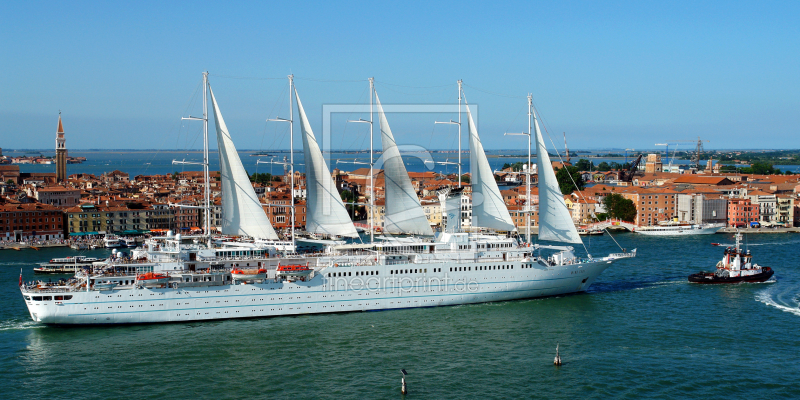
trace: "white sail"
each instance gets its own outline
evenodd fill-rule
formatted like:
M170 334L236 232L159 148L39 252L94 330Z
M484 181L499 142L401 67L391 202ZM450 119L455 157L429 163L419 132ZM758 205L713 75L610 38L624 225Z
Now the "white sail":
M501 195L485 153L468 105L465 106L469 125L470 164L473 208L472 215L472 225L476 226L505 231L512 231L516 229Z
M209 87L214 112L220 162L220 171L222 187L222 234L244 236L262 239L279 240L252 186L247 173L240 159L220 111L213 93Z
M386 200L384 222L384 231L390 233L402 233L433 236L433 232L421 206L392 133L380 102L376 93L375 95L380 124L382 145L383 151L382 155L385 183L385 196Z
M538 125L538 121L534 118L534 127L535 131L538 177L539 199L539 227L538 236L539 240L545 240L570 243L583 243L574 224L562 194Z
M350 218L334 183L329 169L324 159L296 90L295 95L297 103L301 125L305 159L307 199L306 230L310 232L334 236L357 237L358 234Z

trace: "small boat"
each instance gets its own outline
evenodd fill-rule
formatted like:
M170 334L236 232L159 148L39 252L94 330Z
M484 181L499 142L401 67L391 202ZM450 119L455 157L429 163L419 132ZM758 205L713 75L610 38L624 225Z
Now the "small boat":
M97 258L91 258L83 256L73 256L75 257L56 258L52 259L48 262L39 264L39 266L33 269L35 274L69 274L74 273L80 269L86 267L91 267L93 263L101 260Z
M48 262L51 264L74 264L78 263L79 264L83 263L90 264L93 262L102 261L98 258L89 257L83 256L71 256L73 257L57 258L52 259Z
M283 265L277 267L277 276L294 277L304 277L309 275L313 271L306 265Z
M102 282L99 282L94 284L95 291L96 290L100 291L104 291L113 290L117 285L117 283L106 281Z
M104 247L109 248L116 248L121 247L121 243L119 238L115 236L111 235L106 235L103 240L104 244Z
M135 238L122 238L120 239L119 240L121 245L130 248L135 248L137 245Z
M88 245L89 244L76 242L70 245L70 248L76 250L85 250L89 249L90 246Z
M587 236L588 235L603 235L605 231L601 230L590 230L582 228L581 228L577 230L577 231L579 235Z
M689 276L688 281L692 283L711 284L740 283L746 282L750 283L765 282L773 276L774 272L770 267L763 267L756 264L752 263L752 256L749 250L741 250L740 243L742 235L737 231L735 238L736 240L735 247L727 247L724 251L723 259L717 263L715 272L700 272Z
M143 274L138 275L136 279L136 284L140 286L156 286L168 284L170 277L168 274L162 273L148 272Z
M257 280L266 279L267 275L267 270L262 268L260 269L242 269L236 268L231 271L232 278L235 280Z

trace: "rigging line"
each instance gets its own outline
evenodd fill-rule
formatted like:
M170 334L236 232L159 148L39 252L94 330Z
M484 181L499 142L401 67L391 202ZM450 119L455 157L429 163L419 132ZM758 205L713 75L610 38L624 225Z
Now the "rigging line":
M464 83L463 86L466 86L484 93L501 97L511 98L518 99L527 99L527 97L523 96L519 96L509 95L493 92L484 90Z
M364 88L359 97L356 104L361 104L366 98L366 93L370 88ZM343 131L342 132L342 138L341 145L344 146L347 128L349 124L345 122ZM364 144L367 136L364 135L359 149L363 149ZM349 120L354 113L355 112L351 112L347 114L345 121ZM356 141L359 137L357 133ZM339 150L345 150L343 148Z
M378 80L374 81L380 83L387 85L399 87L412 88L433 88L448 87L452 87L456 85L456 84L437 85L435 86L416 86L402 85L394 84L382 81L376 81Z
M282 108L283 105L286 99L285 96L279 96L280 100L276 101L273 105L273 107L268 114L268 118L272 115L273 111L277 108ZM266 136L267 127L268 125L268 121L265 121L264 128L261 141L259 150L264 150L263 143ZM286 89L288 85L288 81L283 87L283 89ZM275 132L277 132L278 127L275 125ZM275 141L277 139L273 139L273 146ZM285 90L282 91L285 93ZM292 123L294 122L289 122Z
M189 108L195 103L196 99L199 89L202 85L202 79L197 85L194 92L187 103L183 113L180 115L186 115ZM183 120L177 120L173 125L170 131L174 130L176 124L180 124L179 130L176 136L176 142L175 149L179 149L180 143L180 138L181 132L183 125ZM169 136L165 135L165 138Z
M251 77L237 76L225 75L213 74L209 73L208 75L211 76L230 79L251 80L272 80L287 79L284 77L279 78L263 77Z
M435 91L423 93L413 93L403 92L390 88L383 88L385 89L393 92L402 94L407 95L415 95L419 96L436 94L452 89L452 85L449 86Z
M310 81L319 82L340 83L357 82L368 82L368 80L367 79L355 80L336 80L326 79L306 78L296 77L293 79L298 80Z
M507 133L510 129L512 124L513 125L514 124L521 114L527 107L521 107L520 110L516 116L512 119L507 128L506 131Z

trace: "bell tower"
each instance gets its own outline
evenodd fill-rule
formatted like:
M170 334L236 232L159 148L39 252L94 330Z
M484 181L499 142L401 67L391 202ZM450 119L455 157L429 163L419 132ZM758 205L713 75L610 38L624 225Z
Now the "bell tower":
M65 140L63 127L61 117L61 112L59 111L58 125L57 129L56 146L57 181L58 182L66 182L67 178L66 170L67 158L67 150L65 144Z

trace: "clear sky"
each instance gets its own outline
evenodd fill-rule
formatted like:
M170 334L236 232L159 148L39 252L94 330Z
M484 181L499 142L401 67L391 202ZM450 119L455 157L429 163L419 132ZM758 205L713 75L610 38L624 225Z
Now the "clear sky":
M196 148L199 123L181 124L179 117L200 112L199 96L193 96L206 69L237 148L248 149L288 148L285 125L264 122L267 117L288 116L286 74L293 73L305 107L316 130L320 132L322 104L367 103L367 77L375 76L378 94L384 103L438 104L456 101L456 79L464 79L467 100L480 106L479 130L487 149L521 148L523 139L503 136L503 132L527 129L525 96L529 91L555 140L566 131L571 148L653 148L655 143L700 137L710 140L706 148L800 148L800 2L662 1L378 2L85 2L73 1L41 2L5 1L0 6L0 148L54 148L58 109L62 110L68 148ZM389 115L397 142L435 148L456 148L455 136L444 125L433 126L433 120L456 119L456 115ZM364 148L366 124L345 124L343 119L365 117L352 114L334 122L334 148Z

